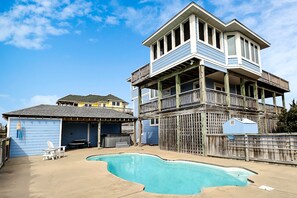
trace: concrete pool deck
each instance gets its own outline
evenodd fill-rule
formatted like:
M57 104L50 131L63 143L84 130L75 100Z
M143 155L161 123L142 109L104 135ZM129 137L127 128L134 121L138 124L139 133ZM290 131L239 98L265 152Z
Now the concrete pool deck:
M161 150L156 146L132 147L129 148L113 149L99 149L95 148L74 150L66 152L66 157L56 160L49 160L43 161L41 156L12 158L7 161L5 165L0 171L0 196L3 197L136 197L227 197L247 197L260 198L264 197L275 198L284 197L288 198L293 197L297 197L297 167L256 162L247 162L243 161L208 157L197 156L193 155ZM161 195L143 192L143 185L132 183L124 180L113 175L107 171L107 167L105 162L88 161L85 158L91 155L117 153L124 153L144 153L157 155L165 159L174 160L181 159L226 166L230 166L243 167L259 173L249 178L255 182L246 187L219 187L204 189L201 194L190 196ZM262 185L270 186L275 189L271 191L265 191L258 188Z

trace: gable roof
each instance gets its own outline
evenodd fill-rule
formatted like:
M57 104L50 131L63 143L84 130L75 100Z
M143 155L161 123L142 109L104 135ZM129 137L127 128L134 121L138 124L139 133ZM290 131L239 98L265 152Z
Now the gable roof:
M137 118L128 114L117 111L111 109L97 108L83 108L71 106L46 105L40 105L32 107L31 107L6 113L3 114L3 116L6 120L9 117L37 117L46 118L86 118L107 119L127 119L132 121L137 119Z
M242 32L246 36L250 38L260 45L261 50L270 46L270 43L245 26L241 23L238 20L234 19L227 23L224 22L203 8L194 2L191 2L183 9L173 17L145 40L144 40L142 44L149 47L151 45L158 39L179 24L192 14L196 15L200 18L214 26L220 30L224 32L228 32L237 31Z
M57 103L60 102L88 102L92 103L97 102L117 101L122 102L128 104L127 102L111 94L105 95L107 96L96 95L90 94L85 96L79 95L75 95L69 94L71 95L68 95L59 99L58 99Z

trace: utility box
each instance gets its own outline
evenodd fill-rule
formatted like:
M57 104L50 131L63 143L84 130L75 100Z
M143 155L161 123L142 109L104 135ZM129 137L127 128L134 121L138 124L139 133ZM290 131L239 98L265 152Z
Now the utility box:
M258 132L258 127L257 123L253 121L246 118L231 118L231 119L224 123L223 126L223 133L226 134L257 134Z

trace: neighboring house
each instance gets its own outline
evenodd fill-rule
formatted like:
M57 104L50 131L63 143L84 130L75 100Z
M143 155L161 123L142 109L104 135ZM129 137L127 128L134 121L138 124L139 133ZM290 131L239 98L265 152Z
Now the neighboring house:
M103 138L110 135L115 136L120 136L122 132L121 125L122 123L135 122L137 118L125 113L116 111L111 109L83 108L69 106L47 105L40 105L32 107L2 114L7 121L7 137L11 137L10 150L10 157L37 155L42 154L42 150L47 148L47 141L49 140L53 142L54 146L66 146L74 140L85 139L91 147L100 146L103 142ZM19 125L20 130L17 129Z
M171 150L196 154L204 154L206 143L206 134L222 134L222 125L232 117L241 118L247 118L258 123L260 133L267 133L272 131L276 125L278 112L285 106L284 94L289 91L289 82L262 69L261 58L261 50L271 46L268 42L234 18L231 22L225 23L202 8L195 3L192 2L145 40L142 44L150 48L150 63L134 71L129 79L132 85L132 98L135 115L139 118L138 129L143 143L147 143L147 137L156 137L161 149ZM283 105L277 107L277 102ZM152 126L152 122L159 127ZM266 103L272 101L270 105ZM155 118L159 118L158 123Z
M132 113L132 109L127 108L128 104L128 103L121 99L111 94L105 95L107 96L93 95L91 94L86 96L76 95L68 95L62 98L58 99L57 103L58 105L67 106L89 107L93 107L104 108L112 109L123 112Z

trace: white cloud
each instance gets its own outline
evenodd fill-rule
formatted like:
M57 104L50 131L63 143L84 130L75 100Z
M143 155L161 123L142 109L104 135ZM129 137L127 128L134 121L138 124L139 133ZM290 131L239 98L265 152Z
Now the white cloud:
M25 107L35 106L37 105L44 104L48 104L52 105L56 104L57 99L58 101L58 96L54 95L36 95L31 98L29 99L23 99L22 101Z
M107 23L105 24L114 25L118 25L119 23L119 21L117 17L113 16L108 16L105 21Z
M0 13L0 42L1 42L23 48L32 49L40 49L46 47L45 42L48 36L56 36L68 33L70 24L67 22L75 17L80 17L88 15L91 11L92 4L84 0L77 0L73 1L65 0L21 0L16 2L12 8L8 11Z
M89 38L88 41L92 43L97 43L98 41L98 39L94 38Z

